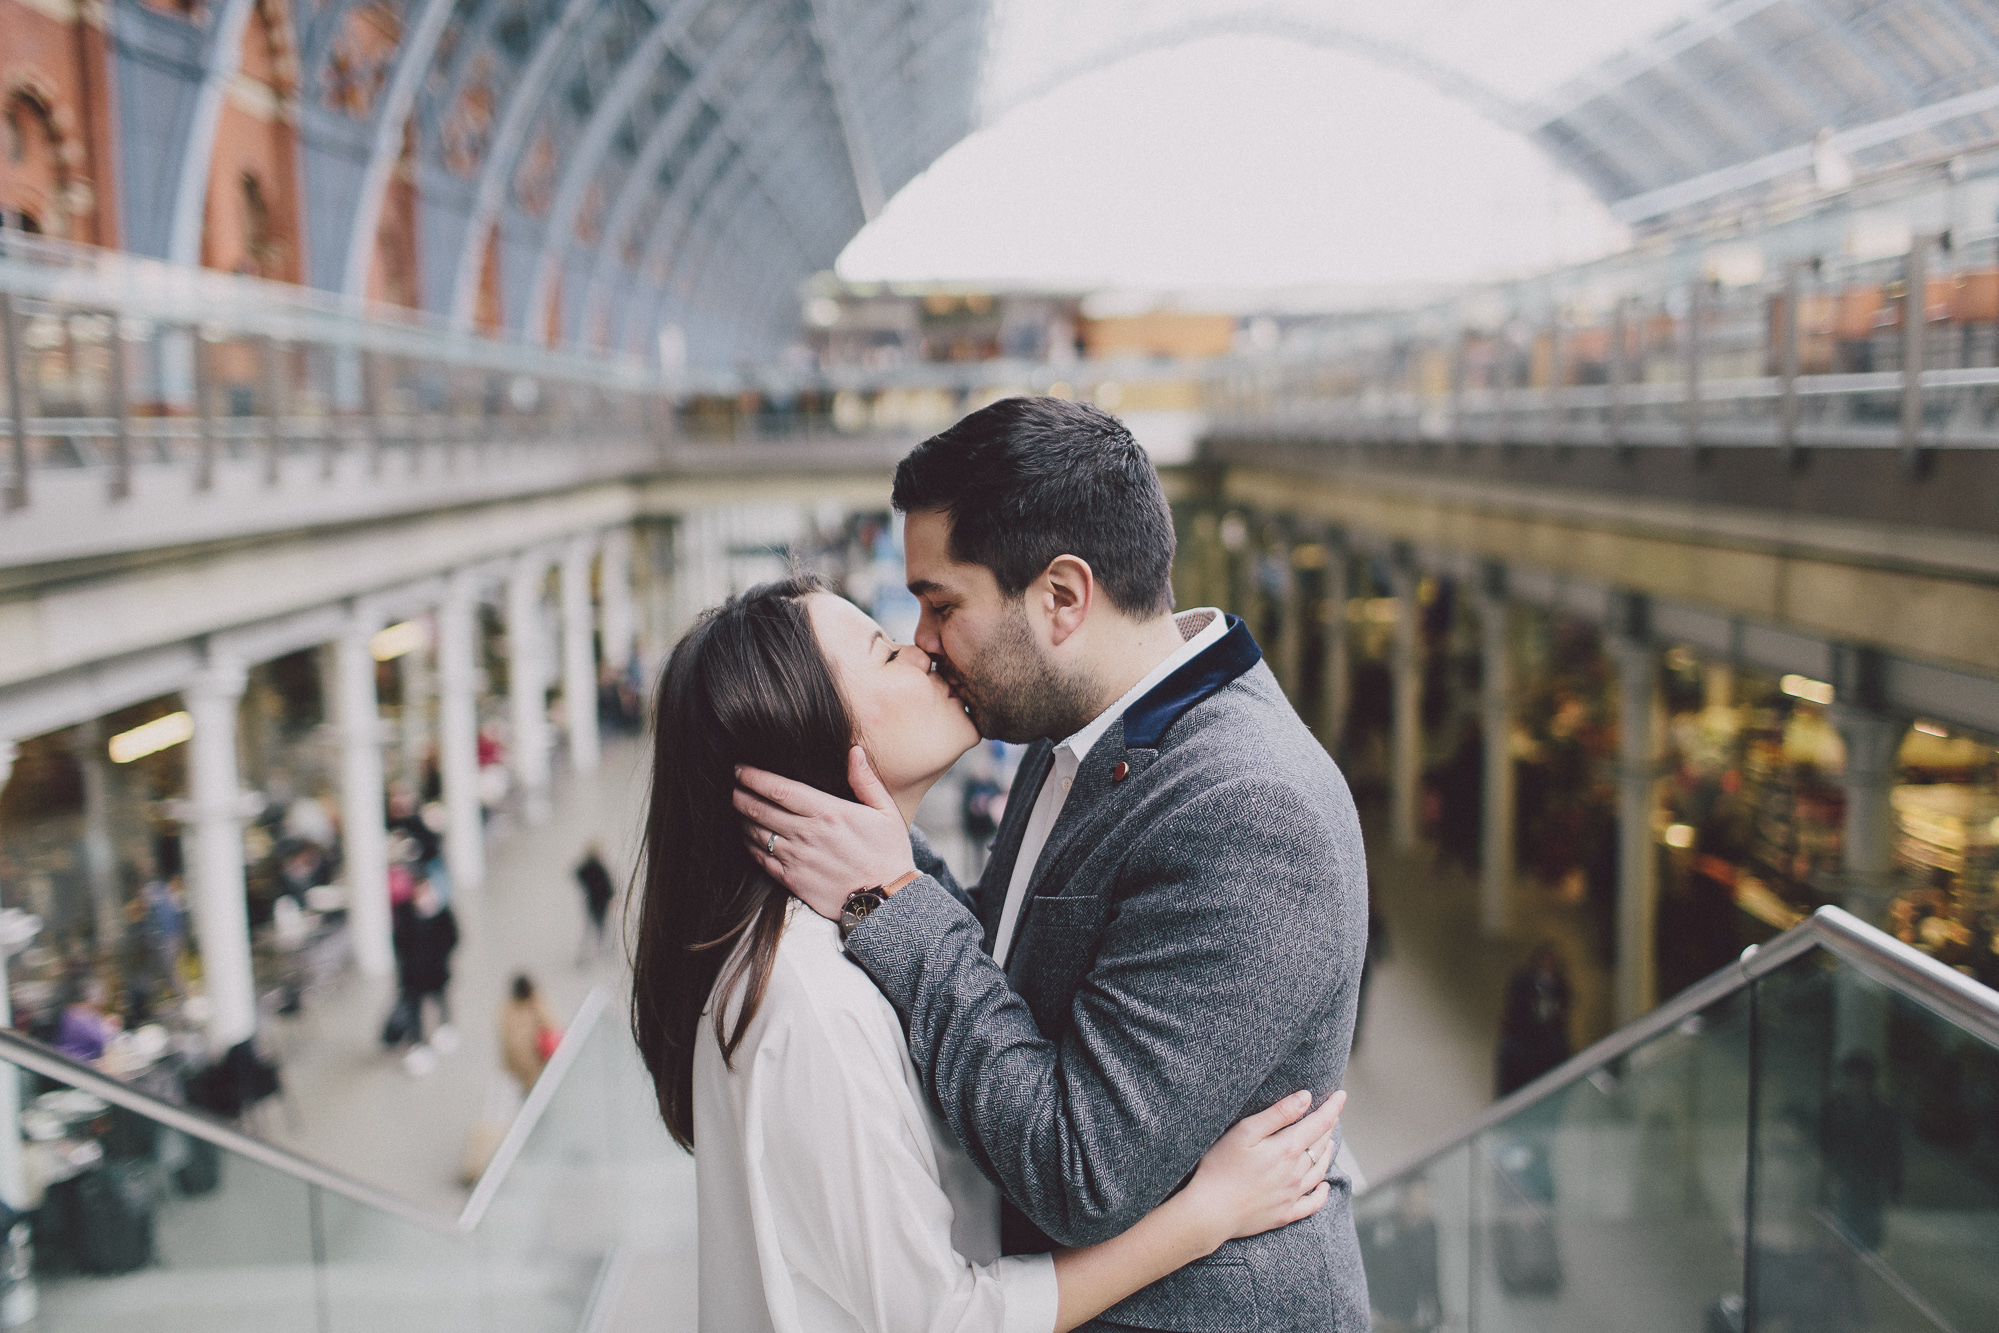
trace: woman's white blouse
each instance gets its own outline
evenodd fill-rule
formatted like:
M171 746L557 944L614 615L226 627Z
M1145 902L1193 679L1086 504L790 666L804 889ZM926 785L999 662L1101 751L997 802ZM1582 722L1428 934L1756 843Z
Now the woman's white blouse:
M699 1210L699 1302L702 1333L986 1333L1050 1333L1056 1321L1057 1289L1051 1256L999 1257L999 1198L928 1105L893 1008L843 950L836 925L794 902L762 1004L727 1067L709 1013L702 1020L692 1075ZM740 992L727 998L731 1022L739 1008Z

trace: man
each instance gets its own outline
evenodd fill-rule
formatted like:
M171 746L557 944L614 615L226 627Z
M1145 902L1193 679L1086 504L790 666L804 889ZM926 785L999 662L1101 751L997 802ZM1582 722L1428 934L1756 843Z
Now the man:
M898 468L893 501L904 514L908 586L923 604L916 641L949 680L984 736L1028 743L981 886L966 894L905 826L857 749L852 774L858 805L746 768L737 798L761 863L815 910L842 921L848 950L905 1018L914 1060L950 1128L1010 1201L1002 1227L1010 1253L1093 1243L1122 1232L1179 1187L1214 1140L1241 1118L1300 1088L1325 1098L1340 1086L1351 1038L1365 936L1365 869L1359 826L1342 776L1290 709L1244 625L1211 609L1173 615L1170 576L1175 534L1156 472L1126 429L1095 408L1053 399L1005 399L918 446ZM1332 1199L1316 1216L1280 1231L1236 1241L1113 1307L1095 1327L1363 1331L1368 1309L1346 1178L1335 1171Z

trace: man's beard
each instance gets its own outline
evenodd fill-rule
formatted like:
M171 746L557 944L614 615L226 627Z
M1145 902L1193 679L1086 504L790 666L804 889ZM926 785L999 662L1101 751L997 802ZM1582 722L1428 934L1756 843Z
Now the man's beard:
M1095 693L1086 681L1064 673L1039 653L1023 608L1016 603L975 663L948 662L941 665L982 737L1023 744L1042 738L1058 739L1072 734L1096 716Z

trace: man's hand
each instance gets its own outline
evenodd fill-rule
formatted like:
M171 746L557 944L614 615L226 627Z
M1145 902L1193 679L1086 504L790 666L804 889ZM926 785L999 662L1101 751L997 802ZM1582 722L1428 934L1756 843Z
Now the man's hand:
M897 806L874 772L860 746L854 746L849 755L849 779L859 803L844 801L804 784L749 767L738 768L734 804L744 819L744 831L754 857L766 872L820 915L837 921L848 896L857 890L891 883L915 870L907 826Z

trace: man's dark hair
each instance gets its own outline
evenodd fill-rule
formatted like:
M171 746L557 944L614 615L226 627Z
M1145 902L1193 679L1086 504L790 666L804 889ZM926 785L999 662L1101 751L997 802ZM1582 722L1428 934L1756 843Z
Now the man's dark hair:
M920 444L897 466L892 503L902 512L942 511L949 516L951 558L988 567L1006 596L1019 597L1059 554L1083 558L1118 610L1139 619L1172 609L1171 569L1176 543L1172 519L1156 471L1146 453L1120 421L1091 405L1048 397L1015 397L991 404Z

